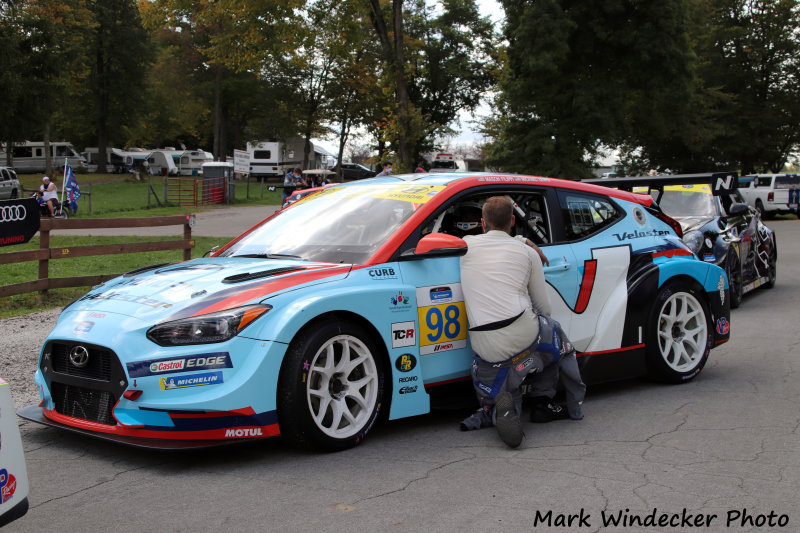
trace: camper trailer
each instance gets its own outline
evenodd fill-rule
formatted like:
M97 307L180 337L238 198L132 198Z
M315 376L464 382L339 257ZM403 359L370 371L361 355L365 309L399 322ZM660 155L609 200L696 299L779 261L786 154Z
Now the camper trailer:
M45 172L46 168L46 162L44 146L44 142L32 142L26 141L21 143L14 143L12 155L12 165L19 173ZM65 141L55 142L50 142L51 164L55 169L63 168L65 159L67 160L70 166L74 168L81 167L86 165L85 159L79 155L71 143ZM0 151L0 160L5 164L6 159L5 146Z
M194 176L203 174L203 164L213 162L213 154L199 149L197 150L189 150L183 151L177 154L178 158L176 163L179 175L186 176ZM176 154L172 154L174 159Z
M122 173L126 171L127 167L125 160L125 152L116 148L106 147L106 171L113 173ZM93 173L97 171L99 162L98 158L99 152L98 147L87 147L80 155L84 158L88 173Z
M284 175L292 168L302 165L304 152L304 139L295 138L282 142L260 142L247 144L247 150L250 156L250 175L256 177L279 177Z
M176 163L176 159L172 156L177 152L172 149L159 149L157 150L151 151L146 160L148 165L149 173L155 175L170 176L174 176L178 175L178 167Z

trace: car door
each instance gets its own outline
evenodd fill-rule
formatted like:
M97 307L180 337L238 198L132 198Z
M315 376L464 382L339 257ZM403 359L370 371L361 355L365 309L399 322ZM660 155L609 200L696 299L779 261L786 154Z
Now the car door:
M12 182L10 178L10 174L8 170L4 168L0 168L0 199L6 199L10 198L11 192Z
M627 276L631 253L629 238L635 238L636 232L623 231L615 227L616 223L624 218L624 209L605 195L560 188L555 195L550 197L553 231L556 242L543 248L551 264L545 268L545 279L553 289L551 300L553 317L561 323L575 347L580 351L600 351L618 348L621 344L627 300Z

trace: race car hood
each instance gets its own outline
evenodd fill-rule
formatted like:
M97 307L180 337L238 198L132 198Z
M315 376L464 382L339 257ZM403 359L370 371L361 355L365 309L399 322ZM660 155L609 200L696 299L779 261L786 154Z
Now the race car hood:
M680 223L685 236L689 232L698 230L704 226L714 221L714 217L671 217Z
M279 293L346 277L351 267L347 265L258 258L223 257L198 259L186 262L143 269L107 281L70 305L66 310L108 312L133 317L153 323L223 310L263 300Z

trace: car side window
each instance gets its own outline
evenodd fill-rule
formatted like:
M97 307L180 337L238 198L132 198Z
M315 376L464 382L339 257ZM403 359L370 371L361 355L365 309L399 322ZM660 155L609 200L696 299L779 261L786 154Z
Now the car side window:
M512 230L512 235L522 235L538 245L546 245L552 241L550 224L544 194L539 192L522 192L516 191L503 193L494 191L490 193L484 193L462 197L451 203L426 222L421 229L421 237L433 232L445 233L462 238L466 235L475 235L483 232L481 224L481 211L483 203L490 197L499 195L506 196L514 202L514 210L515 224Z
M571 191L561 190L558 194L567 240L571 241L585 238L598 232L612 224L622 216L621 210L606 197Z
M770 177L758 177L760 178L756 178L758 188L759 187L769 187L771 186L772 178Z

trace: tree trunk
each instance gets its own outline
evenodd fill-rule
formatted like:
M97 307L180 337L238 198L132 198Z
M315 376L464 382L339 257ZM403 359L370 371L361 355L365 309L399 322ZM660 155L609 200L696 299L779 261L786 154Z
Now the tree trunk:
M43 147L45 158L45 174L52 177L53 167L53 163L51 155L50 140L50 122L49 117L44 125L43 136Z
M214 160L219 162L220 158L221 148L220 144L221 124L221 89L222 67L221 65L217 65L215 71L214 94L214 137L212 150L214 155Z
M342 121L340 131L337 159L336 172L337 174L336 181L343 182L343 175L341 167L344 149L349 135L349 120L347 115L345 115Z
M405 72L405 65L402 10L403 0L393 0L393 8L394 44L396 60L396 100L398 107L397 115L398 125L398 154L401 171L411 171L411 151L408 138L410 126L409 103L409 98Z

